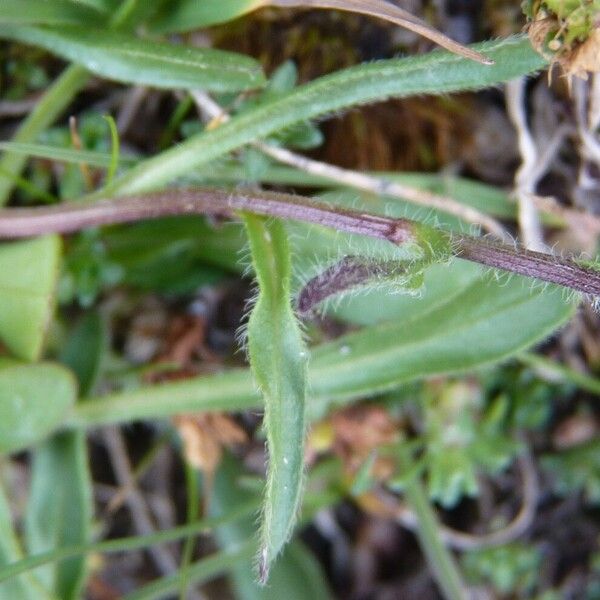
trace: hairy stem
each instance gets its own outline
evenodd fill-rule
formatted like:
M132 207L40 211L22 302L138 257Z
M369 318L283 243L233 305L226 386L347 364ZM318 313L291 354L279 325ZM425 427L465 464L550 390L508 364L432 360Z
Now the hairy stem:
M53 233L66 233L100 225L129 222L175 215L194 214L209 214L223 216L233 216L235 212L241 210L257 214L312 223L342 231L386 240L396 245L423 242L423 225L406 219L399 219L343 209L300 196L262 191L228 191L206 188L184 188L115 199L107 199L88 204L66 203L49 207L5 209L0 211L0 238L11 239ZM600 296L600 270L583 266L574 260L527 250L523 248L461 234L451 234L431 229L432 236L448 235L452 242L452 252L456 256L473 262L557 284L594 296Z

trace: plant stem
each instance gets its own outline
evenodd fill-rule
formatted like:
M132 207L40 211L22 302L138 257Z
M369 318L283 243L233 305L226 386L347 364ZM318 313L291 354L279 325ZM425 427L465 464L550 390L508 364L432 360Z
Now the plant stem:
M68 203L47 207L0 210L0 239L20 238L56 232L67 233L98 225L130 222L167 216L191 214L208 214L230 217L237 211L245 211L257 214L312 223L342 231L386 240L396 245L426 241L417 231L427 231L424 225L405 219L399 219L343 209L300 196L263 191L257 192L228 191L208 188L179 188L149 194L102 200L92 203ZM557 284L594 296L600 296L600 270L584 266L573 260L527 250L523 248L461 234L451 234L430 228L431 236L448 235L452 245L452 253L457 257L491 267Z
M418 523L416 531L420 546L432 571L434 577L444 596L448 600L463 600L467 599L466 587L453 557L445 546L440 536L440 526L430 503L420 482L416 476L406 482L404 489L405 498L417 517Z

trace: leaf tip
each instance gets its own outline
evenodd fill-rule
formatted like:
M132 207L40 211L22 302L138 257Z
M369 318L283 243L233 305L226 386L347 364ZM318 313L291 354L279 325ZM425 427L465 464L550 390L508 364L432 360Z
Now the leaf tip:
M269 575L270 567L268 557L268 550L266 546L263 546L260 551L258 565L258 580L259 584L263 586L267 583Z

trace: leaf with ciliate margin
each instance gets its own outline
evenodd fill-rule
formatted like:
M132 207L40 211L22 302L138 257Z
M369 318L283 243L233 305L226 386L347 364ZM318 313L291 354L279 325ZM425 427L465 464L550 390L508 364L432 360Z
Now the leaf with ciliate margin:
M41 47L62 58L82 65L96 75L125 83L143 85L159 88L204 89L216 92L233 92L262 87L265 83L265 78L259 64L252 58L242 55L210 48L200 48L139 39L125 33L82 27L18 27L0 26L0 37Z
M36 360L40 355L47 328L53 311L55 294L59 271L61 248L60 236L51 235L28 240L0 245L0 339L16 357L26 360Z
M143 161L120 177L110 189L110 194L128 194L157 188L257 139L263 139L296 123L307 121L351 107L393 97L406 97L427 94L440 94L485 88L541 69L547 64L531 47L528 41L520 36L473 46L495 61L493 66L482 65L446 52L435 51L422 56L373 62L343 69L294 88L289 92L245 111L216 128L204 131L191 137L179 145Z
M410 298L412 314L369 326L312 349L309 376L308 420L317 419L334 406L394 389L408 382L429 377L478 369L508 358L544 340L572 316L577 303L564 297L564 290L555 286L532 289L532 280L517 275L501 283L489 275L472 278L466 277L463 285L457 284L452 294L444 297L443 293L429 301L427 285L421 298ZM94 404L76 411L73 422L90 426L105 423L123 422L138 418L155 418L196 410L244 410L261 405L247 371L236 370L219 375L201 378L99 398ZM457 260L445 269L446 282L460 276L454 271ZM418 303L424 301L424 310L418 310Z
M248 353L254 378L264 398L265 410L264 422L269 456L266 491L263 509L259 561L259 578L262 583L266 583L270 566L291 536L300 504L303 474L305 435L305 406L307 353L298 323L291 307L291 262L287 236L283 223L249 214L243 216L250 244L253 265L258 281L258 297L248 322Z
M231 573L232 584L238 600L279 600L283 598L287 600L325 600L331 597L324 573L313 556L299 540L292 540L271 570L268 586L259 586L254 579L251 561L241 561L232 568ZM231 455L226 455L216 474L209 509L211 516L223 516L248 502L249 490L239 483L245 474L239 463ZM215 536L219 546L223 549L235 547L252 537L255 527L253 519L247 518L225 524L216 529Z

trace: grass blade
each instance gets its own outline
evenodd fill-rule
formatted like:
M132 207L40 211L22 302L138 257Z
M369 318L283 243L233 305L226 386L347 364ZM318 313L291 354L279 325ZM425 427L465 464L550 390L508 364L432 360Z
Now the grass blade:
M307 354L299 327L291 306L290 280L291 276L291 263L286 231L281 222L245 214L244 220L250 243L253 264L259 285L259 295L248 322L248 345L250 364L256 382L264 398L265 410L264 424L266 429L269 458L266 492L262 520L261 544L259 560L259 576L261 583L266 583L270 566L291 535L300 505L304 458L306 374Z
M532 48L527 38L513 37L502 40L481 44L476 47L496 62L493 66L485 66L444 51L436 51L423 56L401 59L393 59L355 66L318 79L247 111L214 129L200 133L181 144L141 163L117 180L108 192L115 195L133 193L156 188L184 175L213 160L244 145L297 123L355 106L392 97L405 97L422 94L440 94L488 87L543 68L546 63Z
M127 34L81 27L14 27L0 26L0 37L6 38L41 47L65 59L84 66L91 72L111 80L166 89L178 88L191 89L201 88L219 92L241 91L262 86L266 82L258 62L246 56L210 48L198 48L138 39Z
M0 150L26 157L32 157L75 164L84 163L90 166L97 167L110 168L114 160L113 152L107 153L90 150L75 149L49 145L45 144L27 143L23 143L11 141L0 142ZM136 157L118 155L118 164L131 165L137 161Z
M78 65L73 65L65 70L43 96L34 109L19 127L12 140L15 143L27 143L34 142L38 135L58 118L75 96L84 86L90 77L87 71ZM6 172L16 177L21 173L27 161L27 155L8 152L0 159L0 206L6 204L14 184L14 180L2 175Z
M230 570L240 561L248 560L251 556L255 549L255 545L249 542L229 551L217 553L200 560L190 566L185 573L188 583L197 585ZM168 597L172 594L177 592L180 584L181 574L176 573L169 576L161 578L147 585L124 597L124 600L151 600Z
M43 565L94 552L99 553L109 553L122 552L144 548L181 539L191 535L199 535L208 531L215 527L240 519L250 517L258 508L258 503L253 500L241 505L217 518L205 518L189 524L150 534L133 536L86 544L60 547L48 552L31 556L0 566L0 583ZM0 503L0 518L2 508Z

